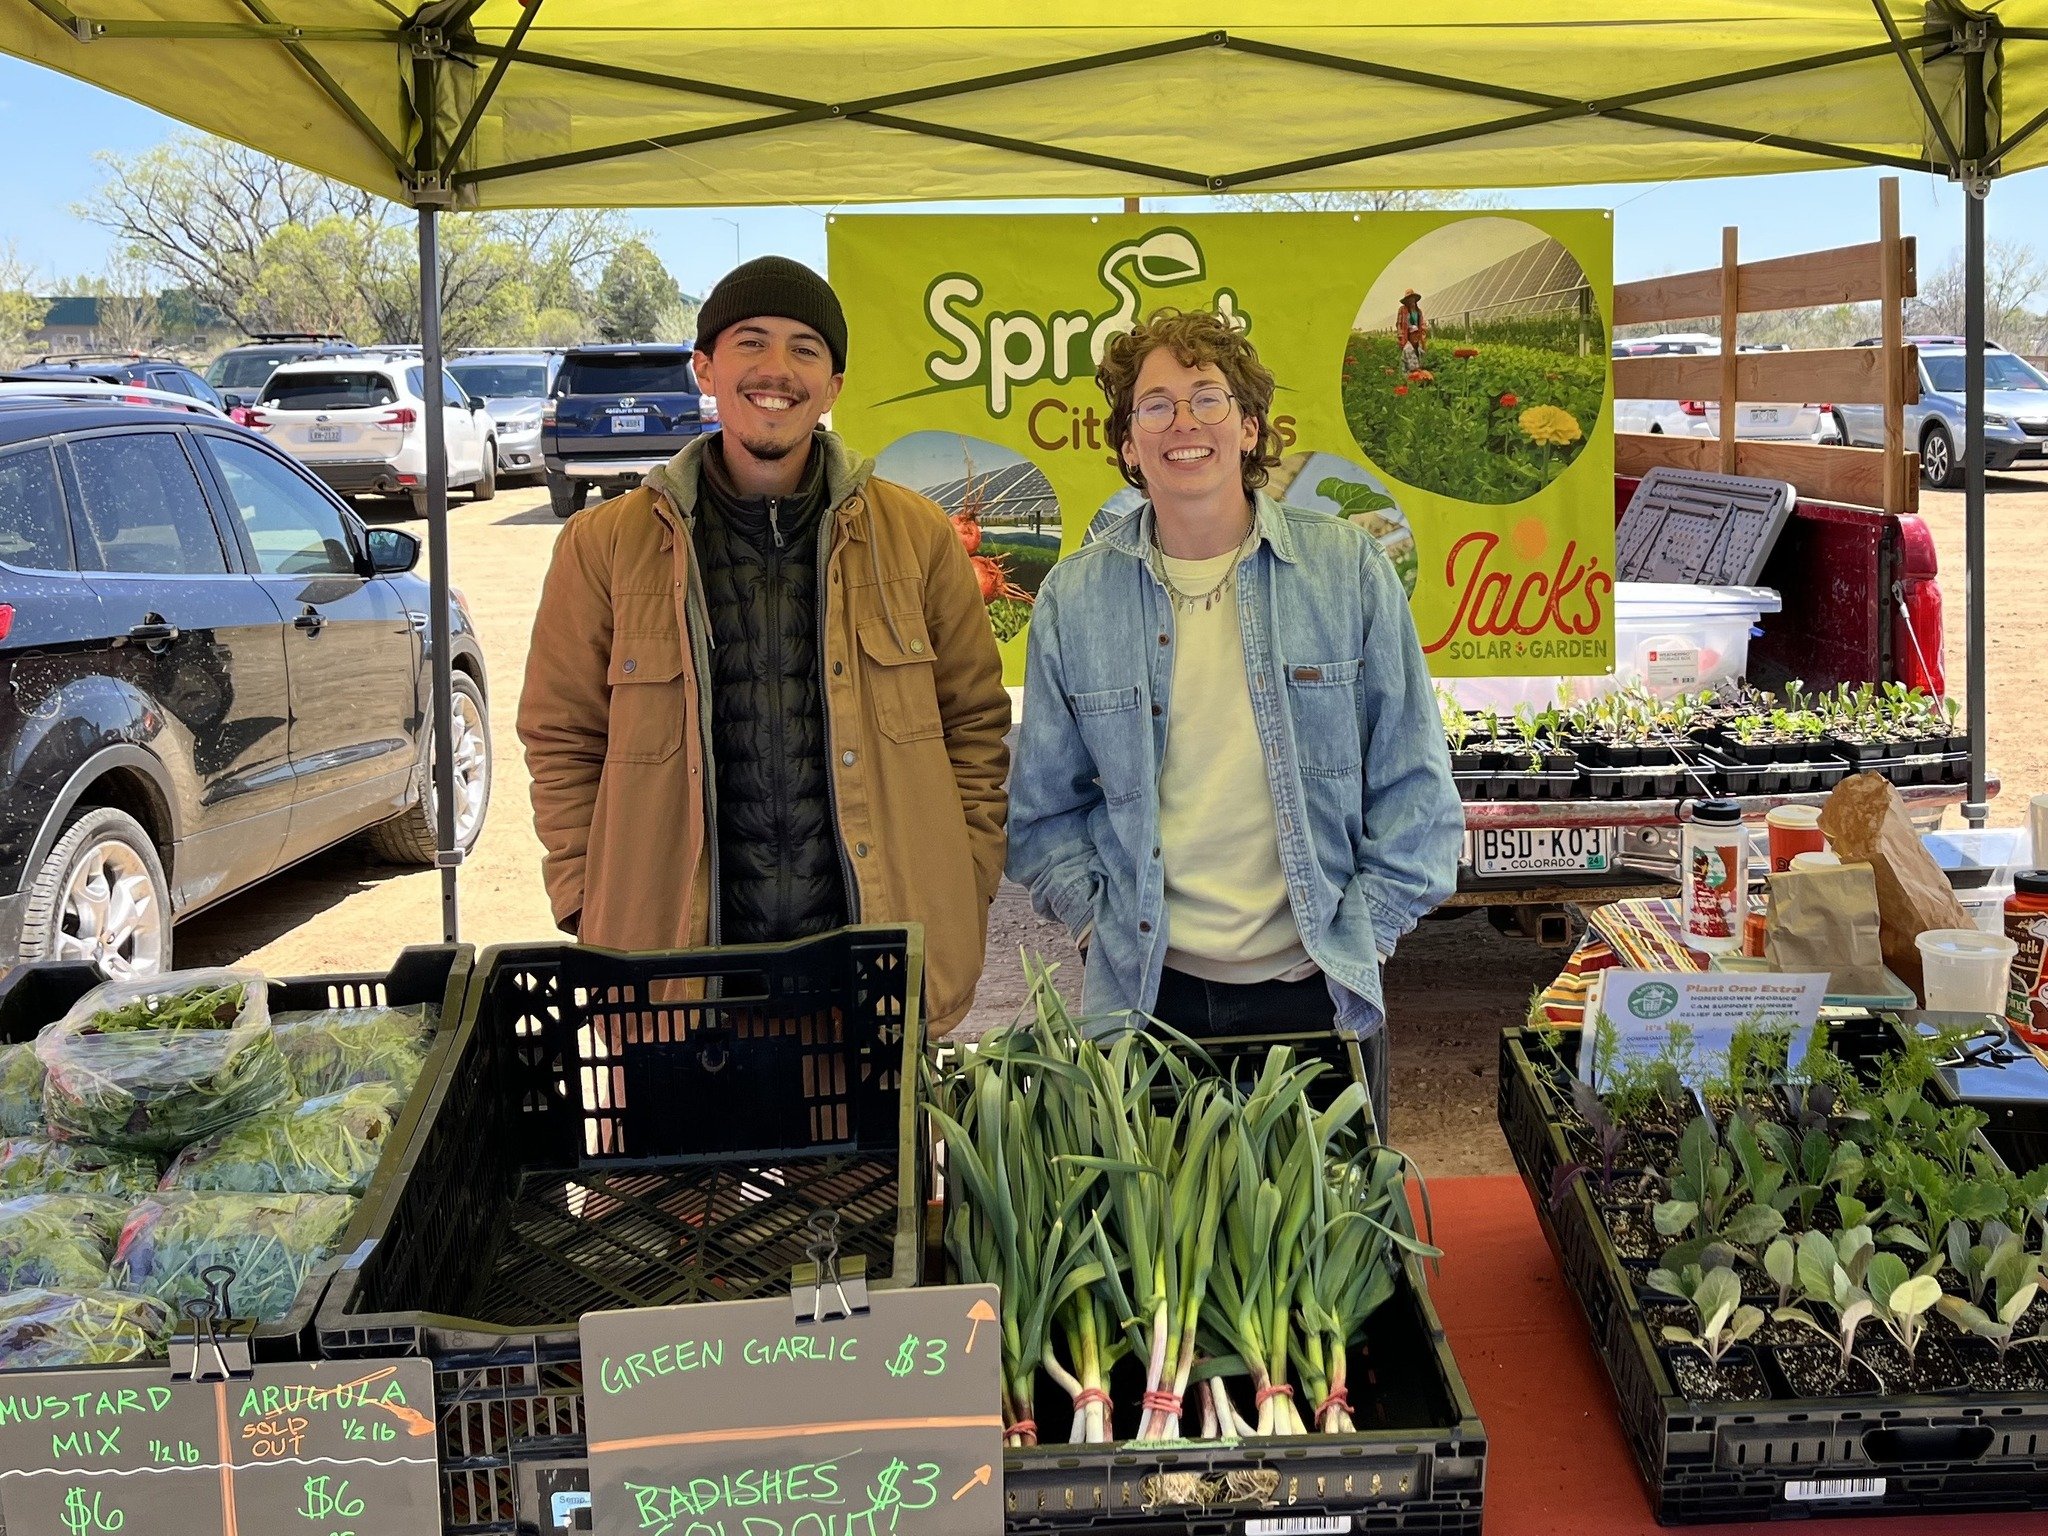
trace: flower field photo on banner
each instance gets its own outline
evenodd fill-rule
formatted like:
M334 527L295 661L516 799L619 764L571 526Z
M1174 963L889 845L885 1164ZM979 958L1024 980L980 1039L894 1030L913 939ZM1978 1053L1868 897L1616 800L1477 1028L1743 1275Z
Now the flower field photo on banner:
M1536 495L1573 464L1591 437L1605 401L1608 364L1605 327L1591 286L1576 260L1556 238L1519 219L1481 218L1444 225L1415 240L1390 262L1367 293L1346 343L1340 372L1344 412L1354 438L1373 465L1398 482L1474 504L1510 504Z

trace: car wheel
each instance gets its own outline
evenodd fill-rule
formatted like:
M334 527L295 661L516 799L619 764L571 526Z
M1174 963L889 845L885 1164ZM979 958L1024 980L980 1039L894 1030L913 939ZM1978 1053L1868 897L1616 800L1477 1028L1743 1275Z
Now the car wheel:
M1955 452L1953 440L1946 428L1937 424L1929 428L1923 436L1920 448L1922 477L1925 484L1934 488L1953 489L1962 483L1963 475Z
M474 679L459 671L453 675L455 824L457 847L466 853L475 846L488 808L492 779L492 757L488 713L481 690ZM370 829L368 836L373 853L388 862L431 867L437 851L437 838L431 746L419 796L405 812Z
M470 488L473 501L482 502L493 500L497 490L496 445L493 439L484 444L483 474Z
M1845 419L1839 411L1830 411L1830 415L1833 434L1835 443L1841 446L1850 446L1851 442Z
M552 509L558 518L567 519L583 506L589 490L589 482L548 473L547 479Z
M127 813L107 806L79 811L40 866L26 890L19 950L21 960L46 959L93 963L110 979L155 975L171 966L172 945L169 888L158 851L146 830Z

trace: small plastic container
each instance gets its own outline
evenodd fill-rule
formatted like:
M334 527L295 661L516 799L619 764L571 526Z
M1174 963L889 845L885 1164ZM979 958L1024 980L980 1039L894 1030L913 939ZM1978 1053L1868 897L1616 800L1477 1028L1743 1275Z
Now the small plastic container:
M1840 866L1842 861L1838 855L1828 850L1817 850L1798 853L1793 856L1787 868L1794 871L1806 871Z
M1684 943L1692 950L1711 955L1735 953L1742 947L1744 923L1748 913L1748 863L1749 841L1738 802L1713 798L1693 803L1690 820L1684 823L1680 874L1683 885L1682 918Z
M2003 905L2003 933L2016 947L2010 966L2006 1017L2014 1032L2029 1044L2048 1048L2048 868L2016 873L2013 891Z
M2001 1015L2006 1011L2011 969L2018 945L2002 935L1989 935L1973 929L1930 930L1919 935L1916 941L1923 964L1925 1005L1928 1011Z

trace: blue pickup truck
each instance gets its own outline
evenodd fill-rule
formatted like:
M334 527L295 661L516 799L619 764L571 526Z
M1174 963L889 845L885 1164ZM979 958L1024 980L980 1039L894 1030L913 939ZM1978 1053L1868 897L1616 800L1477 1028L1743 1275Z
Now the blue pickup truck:
M568 518L583 506L593 486L610 496L631 488L644 474L717 425L715 403L700 393L691 366L690 343L575 346L565 353L543 413L542 448L552 508L558 517Z

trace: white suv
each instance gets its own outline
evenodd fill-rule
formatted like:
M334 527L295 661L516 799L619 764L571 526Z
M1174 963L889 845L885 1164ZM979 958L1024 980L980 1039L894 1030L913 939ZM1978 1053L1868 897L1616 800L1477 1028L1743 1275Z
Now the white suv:
M284 363L271 374L247 422L299 459L317 476L341 495L381 494L410 497L418 514L425 514L427 472L423 365L397 350L339 354ZM475 500L491 500L496 490L496 443L485 407L444 374L443 416L450 487L468 486Z
M1616 398L1614 415L1616 432L1719 437L1719 403L1702 400L1657 400ZM1787 403L1741 403L1737 405L1736 436L1741 439L1815 442L1834 438L1834 419L1823 405ZM1668 333L1614 341L1612 351L1614 358L1680 355L1720 355L1720 339L1704 333ZM1766 350L1745 345L1740 350Z

